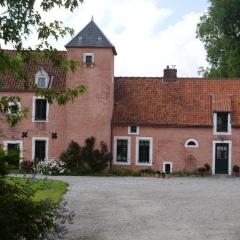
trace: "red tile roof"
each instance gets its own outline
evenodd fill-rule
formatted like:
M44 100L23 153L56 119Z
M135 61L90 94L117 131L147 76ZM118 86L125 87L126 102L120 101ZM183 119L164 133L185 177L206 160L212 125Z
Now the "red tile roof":
M62 91L66 88L66 75L63 69L62 68L53 66L49 60L41 60L38 66L33 63L31 63L24 69L26 69L29 80L30 89L32 89L35 84L35 74L39 71L41 67L53 78L51 89ZM17 79L13 74L7 73L9 74L0 75L0 91L22 91L24 90L24 86L22 81ZM11 55L15 55L17 51L11 50L5 50ZM66 51L59 51L60 55L61 53L64 58L66 58Z
M212 108L213 112L230 112L232 111L231 104L232 99L231 98L231 94L226 95L224 94L214 94L212 98Z
M240 79L212 79L190 78L178 78L178 82L162 82L162 78L125 77L115 77L115 102L113 120L113 124L131 124L165 126L212 126L212 111L232 111L232 123L236 126L240 126Z

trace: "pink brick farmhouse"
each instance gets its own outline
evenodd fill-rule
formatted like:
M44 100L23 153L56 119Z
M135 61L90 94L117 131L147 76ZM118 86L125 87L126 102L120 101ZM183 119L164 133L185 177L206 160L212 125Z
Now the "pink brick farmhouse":
M92 21L66 45L66 51L61 52L65 58L73 58L79 60L81 64L75 74L70 73L66 74L62 69L52 67L50 62L44 61L38 66L32 65L28 69L32 85L36 84L42 88L48 88L63 90L81 83L85 85L87 89L84 95L77 98L73 103L69 103L64 106L49 105L46 100L36 96L34 91L25 91L21 82L17 81L13 76L5 75L1 77L0 91L2 96L20 96L21 100L19 107L26 106L31 110L29 116L15 127L10 129L5 123L1 123L2 136L1 140L5 150L19 145L21 152L21 157L26 160L32 160L36 158L49 159L57 159L62 151L66 149L70 141L73 140L83 144L86 138L92 136L96 137L98 143L102 141L106 142L113 155L113 166L133 168L146 168L150 167L156 170L167 171L193 170L208 163L212 166L212 174L232 174L232 166L240 163L240 79L219 79L177 78L177 69L165 68L163 77L114 77L114 58L117 54L115 48L109 41L93 21Z

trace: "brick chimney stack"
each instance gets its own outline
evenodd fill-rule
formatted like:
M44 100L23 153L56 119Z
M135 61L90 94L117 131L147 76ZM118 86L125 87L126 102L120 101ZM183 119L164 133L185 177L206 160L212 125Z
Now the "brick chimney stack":
M175 66L171 66L173 67L171 68L170 69L168 65L165 70L164 68L164 73L163 80L166 82L176 82L177 80L177 69L175 69Z

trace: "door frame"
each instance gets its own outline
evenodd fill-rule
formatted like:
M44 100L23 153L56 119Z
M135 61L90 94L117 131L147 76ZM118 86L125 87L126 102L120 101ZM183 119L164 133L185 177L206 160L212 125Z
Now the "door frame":
M212 144L212 174L215 175L215 164L216 158L215 160L216 148L216 144L219 143L227 143L228 145L228 175L231 175L232 173L232 165L231 167L232 163L232 141L230 140L222 140L224 141L218 140L214 140Z
M20 152L20 162L19 160L20 164L23 160L23 140L5 140L4 143L4 151L6 152L8 149L8 144L19 144Z
M49 142L49 138L47 137L32 137L32 161L34 161L35 155L35 141L40 140L41 142L41 140L46 142L45 155L45 160L49 159L48 158L48 149L49 145L48 147Z

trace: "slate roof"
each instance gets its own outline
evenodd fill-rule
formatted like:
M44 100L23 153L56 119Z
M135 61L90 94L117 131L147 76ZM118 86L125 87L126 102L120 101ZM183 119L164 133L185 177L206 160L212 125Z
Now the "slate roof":
M208 127L212 126L212 112L219 111L232 112L232 122L233 126L240 126L240 79L212 79L190 78L178 78L178 81L170 83L162 82L162 78L127 77L115 77L115 101L113 119L113 124L131 124L155 126L189 127L193 126L198 127Z
M115 48L113 44L111 43L100 29L93 20L89 23L89 24L74 37L70 42L65 45L66 48L85 47L104 48L110 48L112 49L114 54L117 55L116 49Z
M27 73L29 81L29 90L32 91L35 84L35 75L41 68L41 67L48 73L50 77L54 77L53 78L51 85L51 89L56 90L62 91L65 90L66 86L66 74L62 68L58 67L54 67L49 60L43 60L39 62L39 65L34 64L33 62L26 66L25 69ZM8 74L0 75L0 91L25 91L24 88L23 82L16 78L13 74L7 73ZM16 55L16 51L12 50L4 50L13 56ZM60 54L66 59L67 55L67 51L59 51Z

